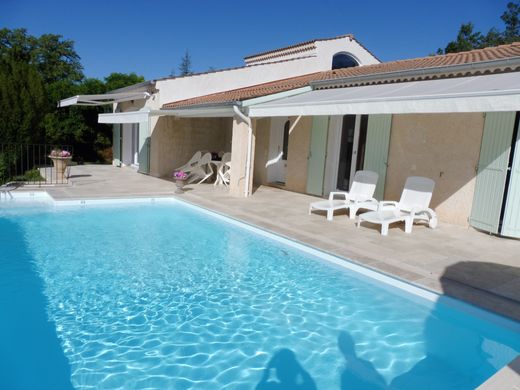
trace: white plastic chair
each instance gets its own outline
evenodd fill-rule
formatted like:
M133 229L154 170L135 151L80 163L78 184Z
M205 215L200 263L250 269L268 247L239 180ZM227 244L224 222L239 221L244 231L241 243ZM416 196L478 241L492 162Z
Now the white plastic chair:
M378 204L377 200L373 197L376 187L378 179L378 173L364 170L357 171L354 177L352 185L349 192L330 192L329 199L311 203L309 206L309 215L313 209L319 210L323 210L327 212L327 220L331 221L335 210L344 209L350 210L349 215L350 219L354 219L358 210L362 209L377 210ZM336 196L344 199L335 199Z
M228 188L229 184L232 172L231 171L231 161L229 161L224 163L218 173L220 177L222 183Z
M201 161L202 153L198 150L187 163L180 167L174 170L177 171L182 171L186 173L189 173L199 165L197 164Z
M201 158L191 171L191 172L188 178L188 183L192 183L200 179L200 181L196 184L200 184L202 183L212 176L214 172L211 166L211 162L212 158L211 153L205 153Z
M401 197L399 202L391 201L381 201L377 210L361 214L358 218L357 223L358 229L362 221L381 225L381 235L388 235L389 224L402 221L405 221L405 233L411 233L413 224L415 220L427 221L430 228L437 228L437 215L429 206L431 200L435 182L431 179L423 177L412 176L407 178Z
M221 161L224 163L230 162L231 160L231 152L225 152L227 153L223 153L221 157Z
M223 176L224 174L229 168L230 167L225 164L231 161L231 153L229 152L223 153L221 156L221 161L217 163L217 176L214 185L215 186L222 184L227 185L223 180Z

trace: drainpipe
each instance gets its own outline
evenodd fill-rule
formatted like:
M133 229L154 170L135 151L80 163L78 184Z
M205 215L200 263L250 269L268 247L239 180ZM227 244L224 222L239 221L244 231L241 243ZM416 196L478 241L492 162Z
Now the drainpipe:
M236 115L240 118L247 124L248 128L248 144L246 160L245 186L244 192L244 196L247 197L249 196L249 191L250 171L251 165L252 143L252 130L251 119L247 116L235 105L233 105L233 109Z

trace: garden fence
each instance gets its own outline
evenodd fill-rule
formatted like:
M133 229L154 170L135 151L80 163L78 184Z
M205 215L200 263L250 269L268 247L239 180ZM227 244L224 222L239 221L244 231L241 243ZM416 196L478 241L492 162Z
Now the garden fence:
M63 176L59 171L58 167L55 167L50 156L53 151L66 151L73 155L73 147L69 145L29 144L0 143L0 184L11 182L17 182L23 184L39 185L54 184L67 184L68 171Z

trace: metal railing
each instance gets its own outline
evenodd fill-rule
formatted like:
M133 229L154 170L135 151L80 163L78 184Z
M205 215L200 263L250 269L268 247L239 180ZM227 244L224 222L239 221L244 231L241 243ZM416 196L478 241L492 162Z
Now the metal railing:
M58 184L66 184L68 181L68 172L70 168L69 159L50 158L53 151L66 151L73 155L73 147L69 145L29 144L0 143L0 184L11 182L17 182L23 184L39 185ZM65 170L62 164L65 163Z

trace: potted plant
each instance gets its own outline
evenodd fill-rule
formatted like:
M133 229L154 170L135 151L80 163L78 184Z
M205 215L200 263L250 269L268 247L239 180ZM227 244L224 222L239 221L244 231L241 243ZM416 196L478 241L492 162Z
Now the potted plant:
M64 181L65 177L65 172L67 167L72 159L72 155L69 151L57 149L53 149L48 157L53 161L53 164L56 171L56 181Z
M175 193L180 194L184 192L183 188L186 182L188 175L187 173L181 170L182 171L178 171L174 172L173 177L175 180L176 185L176 189Z

